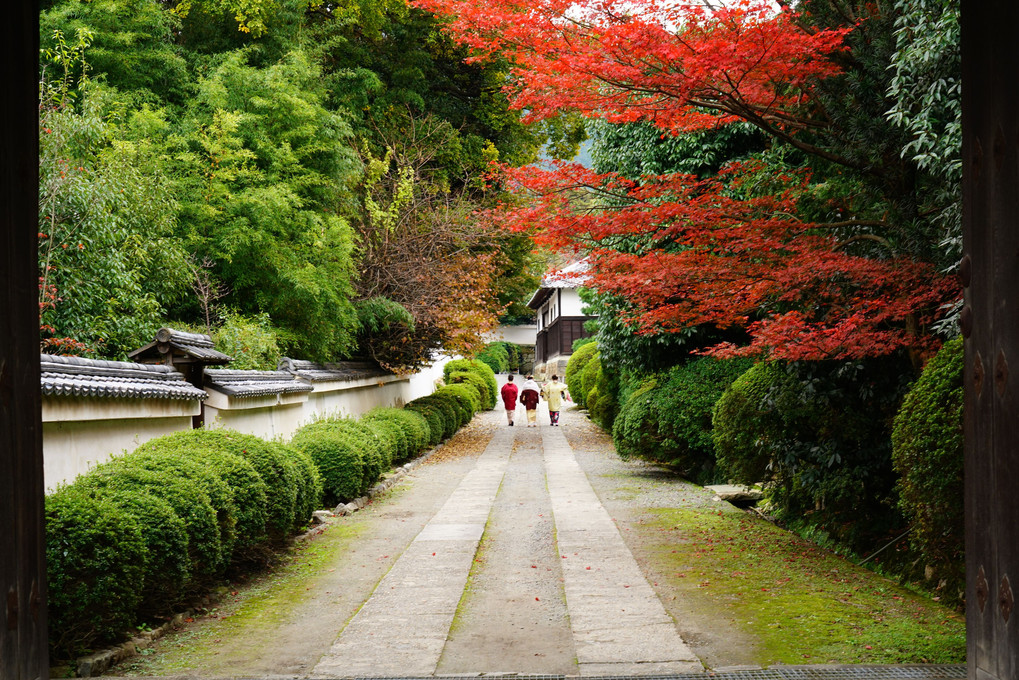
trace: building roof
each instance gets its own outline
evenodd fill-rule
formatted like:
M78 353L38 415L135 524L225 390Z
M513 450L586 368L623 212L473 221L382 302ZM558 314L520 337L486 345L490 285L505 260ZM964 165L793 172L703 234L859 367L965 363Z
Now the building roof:
M233 358L214 349L212 340L209 335L184 332L168 328L161 328L157 333L154 341L129 353L129 358L141 360L163 360L168 353L187 361L204 365L222 365L231 362Z
M88 359L77 357L41 355L41 391L44 396L85 396L111 398L137 398L187 400L203 400L207 398L207 394L186 381L183 375L168 366Z
M561 269L546 273L543 277L540 286L535 292L527 303L528 308L537 309L552 295L553 290L567 288L571 289L583 286L589 278L590 263L585 259L569 265Z
M384 376L392 374L374 363L363 361L349 361L329 363L317 363L309 361L284 358L279 361L278 370L285 371L304 380L312 382L346 381Z
M284 371L270 371L215 369L205 369L205 386L232 397L250 397L311 392L314 387L299 380L291 373Z

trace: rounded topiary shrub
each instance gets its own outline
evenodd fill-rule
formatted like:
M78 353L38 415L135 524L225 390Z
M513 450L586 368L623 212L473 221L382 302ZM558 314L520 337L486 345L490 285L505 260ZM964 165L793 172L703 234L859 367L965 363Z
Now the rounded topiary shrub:
M59 656L73 656L94 644L115 640L136 622L136 612L142 598L147 550L137 520L110 499L95 495L75 486L68 486L46 497L45 504L46 549L49 600L48 611L51 647Z
M425 417L417 412L401 408L380 408L367 413L365 418L383 420L394 423L401 428L405 435L407 442L407 457L411 456L428 448L430 439L429 424Z
M444 381L449 383L449 377L451 373L462 371L474 372L484 378L489 388L489 397L484 406L485 411L491 409L495 406L498 387L494 371L485 363L475 359L458 359L447 362L443 368L443 373Z
M371 414L367 414L361 417L361 422L385 433L385 437L392 445L392 454L389 461L390 465L406 460L410 454L410 443L404 430L398 423L391 419L378 417Z
M471 420L476 412L480 409L480 396L474 388L466 384L451 384L439 388L435 394L450 395L453 397L453 401L457 406L460 413L461 420L460 425L462 426Z
M428 446L435 446L441 442L444 436L445 429L444 418L441 411L436 406L426 403L418 402L414 400L405 405L404 409L420 415L428 423Z
M600 356L596 353L585 365L581 373L581 393L584 395L585 403L590 411L592 406L587 403L587 396L598 384L599 375L602 370L602 366ZM599 396L605 396L600 394Z
M407 405L408 408L417 408L423 406L433 409L439 414L441 424L440 437L440 441L447 439L455 433L459 426L459 416L455 405L451 402L451 398L433 394L428 396L418 398L414 400Z
M583 390L581 379L582 372L586 365L598 352L597 344L592 341L577 348L569 358L565 372L565 380L571 396L580 407L587 407L586 399L587 393Z
M117 488L112 486L104 489L95 489L90 491L93 495L109 500L137 522L146 550L144 577L141 591L143 596L137 610L144 616L153 616L166 613L184 597L190 583L191 576L187 527L167 500L155 495L156 488L149 491L139 488ZM89 485L80 485L85 490Z
M329 421L318 421L302 427L294 436L290 444L310 457L315 464L321 476L325 500L331 504L350 501L360 495L364 479L365 461L362 452L364 447L357 442L345 431L336 427Z
M224 564L217 515L206 492L186 479L166 471L158 471L132 465L130 453L96 467L86 475L76 480L75 485L93 490L112 492L116 491L131 494L150 494L166 501L182 521L187 534L187 554L191 579L188 583L188 591L195 591L206 585L220 575Z
M482 376L477 373L462 371L451 372L446 383L451 385L460 384L464 384L472 386L478 393L478 404L474 411L484 410L486 405L491 399L490 388L488 382Z
M770 443L782 437L780 420L772 410L764 407L765 400L774 386L783 380L783 372L779 364L772 362L761 362L751 367L734 381L723 393L713 409L712 426L712 435L719 471L729 479L738 483L751 484L764 481L771 476L770 466L773 451Z
M198 429L180 432L151 440L138 449L144 452L179 455L200 463L225 482L230 491L236 520L235 529L236 541L233 547L235 557L246 557L267 541L266 519L267 487L261 476L250 463L235 452L240 452L239 439L224 431Z
M293 532L299 532L306 529L314 511L321 507L323 496L323 482L316 465L309 455L294 447L277 442L270 442L271 447L277 451L282 459L290 462L294 467L297 486L293 516Z
M964 487L963 478L964 456L963 410L964 398L963 373L964 368L963 341L959 338L946 343L924 369L921 376L906 395L895 419L892 435L892 453L895 470L899 475L899 505L912 527L910 542L939 581L944 580L944 593L956 602L964 591L965 544Z
M223 572L232 560L234 543L236 539L236 519L237 513L232 490L212 468L180 451L164 451L158 449L158 440L150 440L124 458L132 466L167 473L186 480L206 493L212 506L215 511L220 541L220 560L218 571ZM150 448L145 448L150 444L154 445Z
M752 361L745 359L721 360L705 357L674 367L655 376L632 394L616 418L613 429L613 437L618 451L625 457L632 456L665 463L679 469L689 478L702 483L714 481L715 457L712 435L712 414L714 406L727 387L750 367Z

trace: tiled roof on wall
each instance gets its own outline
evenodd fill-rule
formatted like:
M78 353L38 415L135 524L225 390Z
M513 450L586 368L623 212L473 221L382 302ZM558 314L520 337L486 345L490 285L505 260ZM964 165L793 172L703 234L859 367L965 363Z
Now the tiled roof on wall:
M280 360L278 368L305 380L313 382L344 381L385 376L391 374L372 362L348 361L322 364L309 361L284 358Z
M199 363L207 365L221 365L233 361L231 357L214 349L210 335L185 332L163 327L158 331L154 341L130 353L130 358L152 360L171 352L175 352L193 359Z
M170 367L161 365L151 365L61 356L41 355L41 387L43 396L85 396L111 398L135 398L189 400L203 400L208 397L206 393L187 382L181 374Z
M205 386L232 397L251 397L308 392L313 390L312 386L299 380L291 373L284 371L266 371L219 369L205 369Z

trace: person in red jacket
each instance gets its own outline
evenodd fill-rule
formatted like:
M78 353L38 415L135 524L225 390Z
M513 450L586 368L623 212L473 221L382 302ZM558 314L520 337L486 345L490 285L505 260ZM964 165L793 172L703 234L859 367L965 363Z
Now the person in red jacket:
M519 399L525 406L525 410L527 418L527 427L537 427L536 411L539 400L539 387L530 374L522 386Z
M511 373L508 377L508 382L502 387L500 392L506 411L509 426L513 426L515 413L517 404L518 388L513 382L514 377Z

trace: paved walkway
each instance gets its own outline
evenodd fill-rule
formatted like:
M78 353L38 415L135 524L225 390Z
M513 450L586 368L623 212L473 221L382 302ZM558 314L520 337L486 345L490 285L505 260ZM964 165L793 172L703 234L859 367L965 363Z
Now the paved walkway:
M702 671L703 666L680 637L674 623L651 588L584 474L561 430L544 425L540 428L500 427L474 467L398 560L312 671L312 677L435 676L465 592L476 554L509 464L525 463L525 459L511 456L517 444L538 440L554 522L554 539L561 562L562 587L575 654L575 670L569 675L594 676L625 675L670 675ZM493 669L474 668L473 672L489 672Z

